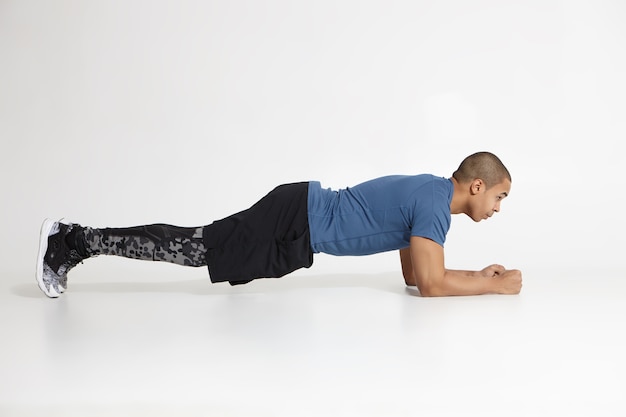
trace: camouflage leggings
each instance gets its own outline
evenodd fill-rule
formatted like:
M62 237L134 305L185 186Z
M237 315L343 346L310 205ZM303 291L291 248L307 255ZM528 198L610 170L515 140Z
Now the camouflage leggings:
M185 228L162 224L155 224L128 228L112 228L98 229L87 227L83 229L86 250L89 256L106 255L115 255L129 258L156 261L163 261L186 266L206 266L206 250L202 238L203 227L191 228Z

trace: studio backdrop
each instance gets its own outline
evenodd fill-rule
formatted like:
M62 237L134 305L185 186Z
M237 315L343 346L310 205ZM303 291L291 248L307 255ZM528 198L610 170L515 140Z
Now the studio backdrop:
M380 175L428 173L449 177L465 156L486 149L499 155L513 175L513 188L499 215L479 224L455 215L445 251L449 267L477 268L493 262L532 271L547 268L621 268L624 243L623 142L626 132L626 5L620 1L460 1L287 1L69 1L5 0L0 2L0 119L2 202L0 252L3 268L29 277L34 268L39 227L45 217L66 219L95 227L133 225L158 222L187 226L207 224L251 205L277 184L318 179L325 187L344 188ZM400 271L397 252L364 258L317 257L315 273Z

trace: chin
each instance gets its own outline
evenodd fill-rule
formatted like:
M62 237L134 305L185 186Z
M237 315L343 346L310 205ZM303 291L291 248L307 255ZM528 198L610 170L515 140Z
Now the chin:
M476 218L470 215L467 216L470 217L473 221L477 223L481 221L482 220L484 219L480 218Z

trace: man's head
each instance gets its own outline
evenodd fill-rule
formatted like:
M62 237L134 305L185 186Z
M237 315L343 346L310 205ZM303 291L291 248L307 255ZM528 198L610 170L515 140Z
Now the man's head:
M500 210L500 202L510 193L511 183L511 176L508 170L497 156L488 152L479 152L469 156L462 161L459 168L452 174L464 196L463 207L459 212L463 212L477 222L490 217Z

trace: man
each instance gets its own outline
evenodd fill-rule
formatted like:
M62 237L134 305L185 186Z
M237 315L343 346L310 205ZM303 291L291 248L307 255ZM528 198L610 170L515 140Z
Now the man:
M48 297L57 297L67 289L67 272L85 259L99 255L114 255L137 259L165 261L187 266L208 266L211 282L227 281L232 285L244 284L258 278L281 277L300 268L312 266L314 253L358 256L399 249L402 271L406 284L417 286L422 296L471 295L492 293L515 294L520 292L522 279L520 270L506 270L502 265L491 265L477 272L445 269L443 247L453 214L465 214L477 222L487 219L500 210L501 201L510 194L511 176L498 157L488 152L479 152L465 158L450 179L427 174L408 176L397 175L378 178L355 186L337 191L322 188L319 182L306 182L279 186L250 208L206 226L189 228L158 224L126 228L95 229L61 221L45 220L42 226L36 276L40 288Z

